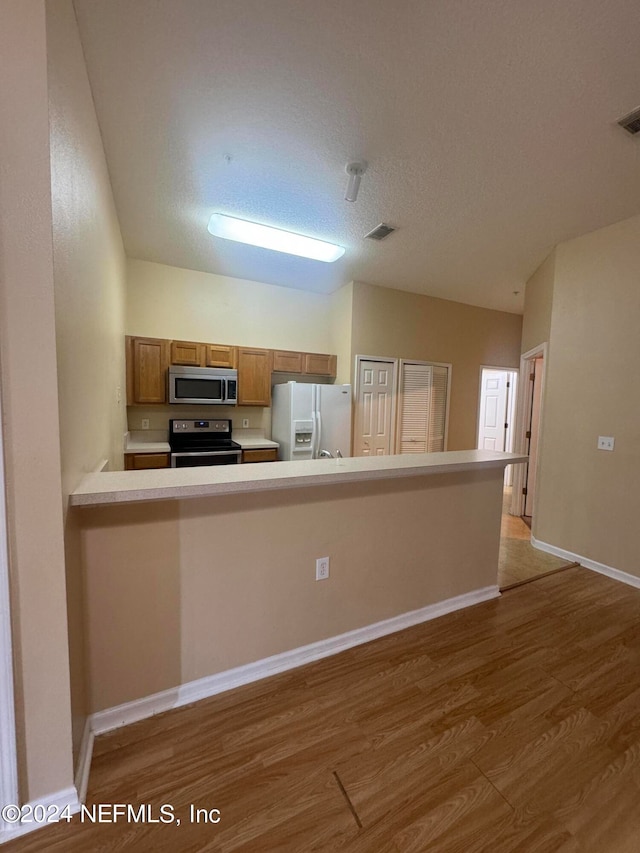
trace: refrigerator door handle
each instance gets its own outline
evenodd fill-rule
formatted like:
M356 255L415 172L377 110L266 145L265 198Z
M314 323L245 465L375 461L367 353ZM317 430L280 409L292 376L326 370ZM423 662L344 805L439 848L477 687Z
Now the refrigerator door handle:
M316 414L315 410L312 410L311 415L312 426L311 445L311 458L314 459L316 458L316 452L317 430L317 423Z
M317 458L321 448L322 422L320 410L316 411L317 427L317 440L316 453L314 454L314 458Z
M313 431L312 440L312 459L318 459L319 443L320 439L319 434L320 428L319 419L317 385L312 384L311 389L311 393L312 397L311 401L312 411Z

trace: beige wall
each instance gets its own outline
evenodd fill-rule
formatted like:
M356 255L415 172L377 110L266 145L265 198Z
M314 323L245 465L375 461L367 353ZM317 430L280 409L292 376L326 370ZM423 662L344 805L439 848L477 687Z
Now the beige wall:
M193 419L198 418L207 419L212 417L212 407L207 405L201 406L166 405L128 406L128 424L130 430L142 430L142 419L149 420L149 430L168 430L168 419L175 418ZM221 418L230 418L232 422L232 429L234 433L242 429L244 420L249 420L248 429L262 429L267 437L271 433L271 408L240 406L215 406L215 416Z
M123 468L123 434L126 429L124 345L125 257L96 116L71 0L49 0L47 7L47 32L53 225L53 248L62 481L64 508L68 495L77 485L84 474L95 470L106 459L111 469ZM83 615L81 570L78 558L77 531L65 513L65 542L74 746L77 757L85 722Z
M595 561L640 577L635 529L640 459L638 452L638 401L640 397L640 335L637 328L640 315L640 288L637 283L640 266L640 217L636 217L557 246L553 309L545 395L537 516L534 520L534 534L539 539ZM597 435L615 436L615 452L597 451Z
M71 719L67 638L56 362L45 18L44 0L4 0L0 33L0 186L0 300L0 353L13 620L20 783L22 799L33 801L72 785Z
M352 353L353 313L353 283L349 283L333 293L331 297L331 352L337 354L337 371L336 382L342 384L352 382L353 359Z
M453 363L448 450L476 448L480 365L513 368L519 367L522 316L496 311L430 297L356 282L354 286L352 351L353 355L381 356Z
M331 352L330 313L330 296L179 268L137 260L129 260L127 264L127 334L296 350L322 352Z
M295 648L497 583L502 469L471 472L203 499L80 509L86 574L91 710L96 711ZM327 555L331 558L329 581L315 582L315 558ZM465 518L465 536L460 536L460 518Z
M525 305L523 321L521 351L525 353L543 343L548 342L550 338L556 251L554 249L527 282L525 293Z

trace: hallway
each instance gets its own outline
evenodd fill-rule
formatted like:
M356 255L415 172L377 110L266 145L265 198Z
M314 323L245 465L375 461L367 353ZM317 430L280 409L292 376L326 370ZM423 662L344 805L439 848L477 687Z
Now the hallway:
M574 564L534 548L531 544L531 531L521 518L509 514L512 492L511 487L505 487L504 493L499 562L499 585L501 590L526 582L542 575L550 573Z

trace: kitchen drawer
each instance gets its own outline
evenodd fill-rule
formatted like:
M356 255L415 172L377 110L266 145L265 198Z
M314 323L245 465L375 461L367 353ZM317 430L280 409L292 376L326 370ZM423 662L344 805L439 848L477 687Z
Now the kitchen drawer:
M267 448L263 449L255 449L243 450L242 459L243 463L258 462L270 462L277 461L277 449L273 448Z
M131 453L125 455L125 470L141 470L163 468L170 467L170 453Z

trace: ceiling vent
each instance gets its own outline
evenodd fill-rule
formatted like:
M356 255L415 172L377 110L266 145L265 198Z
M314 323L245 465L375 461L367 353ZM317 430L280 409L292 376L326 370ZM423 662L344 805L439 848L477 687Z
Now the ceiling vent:
M639 107L626 116L618 120L618 124L631 134L634 135L640 132L640 107Z
M395 228L383 223L382 223L375 227L372 231L365 235L365 238L379 241L383 240L396 230Z

